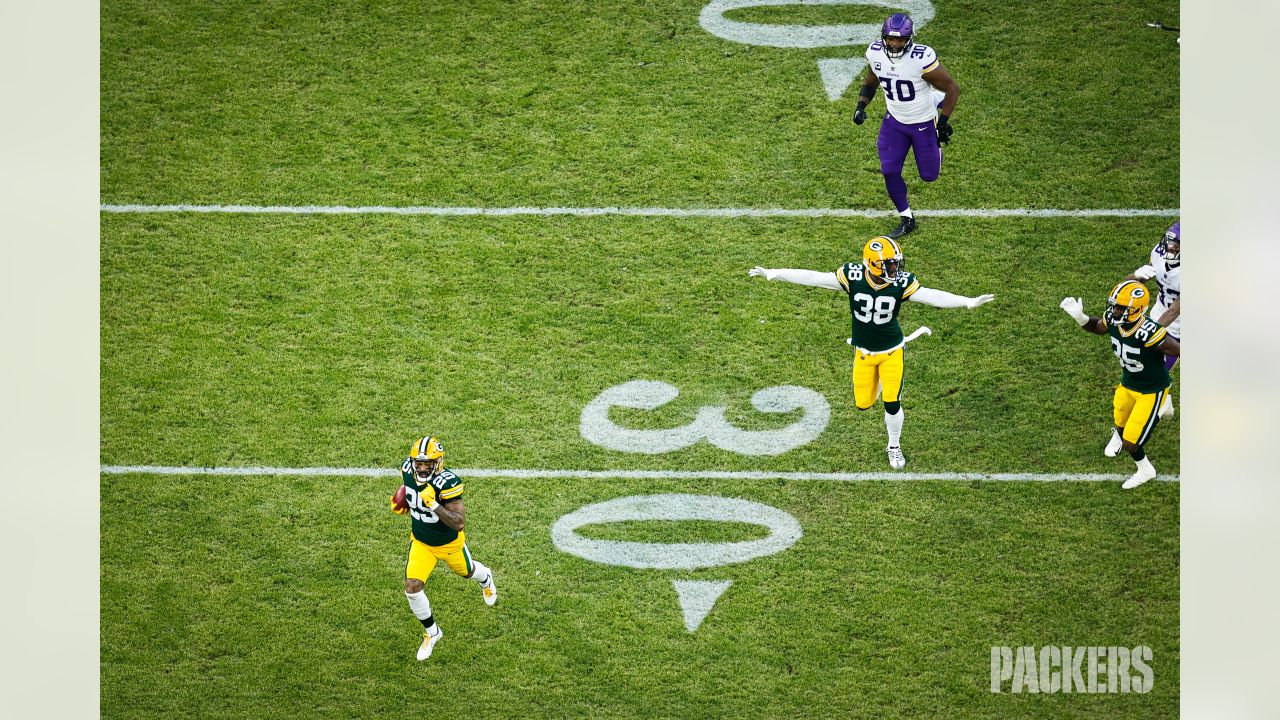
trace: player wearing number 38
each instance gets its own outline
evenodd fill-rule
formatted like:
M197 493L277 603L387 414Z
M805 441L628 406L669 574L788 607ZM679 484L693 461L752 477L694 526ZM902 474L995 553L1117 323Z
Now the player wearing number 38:
M848 295L852 317L852 335L850 342L855 348L852 376L856 408L868 410L883 393L888 442L887 453L890 466L894 469L904 468L906 461L900 445L904 416L901 406L905 344L912 338L904 336L898 322L902 301L910 300L941 308L975 308L994 299L994 295L986 294L972 298L923 287L912 273L903 270L904 257L898 242L883 236L873 238L864 245L862 263L846 263L835 272L755 267L749 271L749 275L844 292ZM926 327L916 332L929 332Z
M462 497L464 486L458 476L444 466L444 449L439 440L431 436L421 436L413 442L409 456L401 466L403 491L402 503L400 489L391 499L391 511L411 515L412 533L406 568L405 593L412 611L424 628L424 637L417 654L417 660L426 660L443 634L433 615L430 603L425 593L425 585L438 560L443 560L455 574L472 580L481 586L483 601L492 607L498 598L492 570L471 557L463 530L466 511Z
M1059 306L1085 330L1091 333L1110 336L1114 354L1120 359L1122 378L1113 395L1113 413L1114 427L1111 439L1103 451L1106 456L1115 457L1123 447L1137 464L1137 471L1121 485L1125 489L1134 488L1154 478L1156 473L1143 448L1159 420L1158 411L1168 392L1171 382L1164 356L1179 356L1180 345L1163 326L1146 316L1151 294L1140 281L1126 279L1117 284L1109 294L1107 311L1102 318L1088 316L1083 311L1081 299L1068 297Z

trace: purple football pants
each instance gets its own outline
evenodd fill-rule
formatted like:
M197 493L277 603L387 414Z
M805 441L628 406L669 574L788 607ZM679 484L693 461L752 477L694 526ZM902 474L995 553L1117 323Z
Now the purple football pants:
M901 173L908 151L913 150L920 178L926 182L932 182L939 177L942 161L942 150L939 143L934 121L909 124L901 123L886 112L882 121L877 142L877 148L886 189L897 210L901 212L908 208L907 187Z

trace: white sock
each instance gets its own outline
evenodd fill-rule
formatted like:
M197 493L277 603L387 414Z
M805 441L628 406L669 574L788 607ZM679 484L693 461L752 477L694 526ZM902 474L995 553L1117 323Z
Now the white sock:
M1156 472L1148 457L1143 457L1143 459L1136 462L1138 470L1147 472L1154 475Z
M473 560L473 574L468 578L482 585L486 584L492 579L492 574L489 568L480 562Z
M886 412L884 417L888 435L888 445L891 447L898 447L904 420L904 411L900 409L896 414L890 414Z
M912 210L908 206L908 208L900 212L900 216L907 218L913 218Z

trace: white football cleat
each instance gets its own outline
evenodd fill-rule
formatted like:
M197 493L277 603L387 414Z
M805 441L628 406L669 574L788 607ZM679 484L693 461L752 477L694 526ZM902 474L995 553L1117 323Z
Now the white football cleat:
M492 570L490 570L490 576L487 582L481 585L484 603L489 606L493 606L497 602L498 592L496 588L496 584Z
M1144 466L1139 466L1138 470L1128 479L1122 485L1122 489L1132 489L1137 487L1156 477L1156 471L1149 463Z
M424 632L424 638L420 647L417 652L416 656L417 660L422 661L428 659L431 655L435 644L443 637L443 630L437 626L437 633L433 635Z
M1167 419L1172 418L1175 414L1175 407L1172 401L1172 396L1166 396L1165 400L1158 413L1158 417L1161 419Z
M887 448L887 454L891 468L898 470L905 468L906 460L899 446L891 446Z
M1119 454L1123 446L1123 440L1120 434L1113 429L1111 438L1103 452L1106 457L1117 457Z

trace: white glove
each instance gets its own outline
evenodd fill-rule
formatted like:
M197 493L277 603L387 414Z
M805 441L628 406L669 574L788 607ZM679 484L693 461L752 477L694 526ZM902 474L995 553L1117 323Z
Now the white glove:
M984 294L975 298L969 299L966 303L966 307L969 309L974 309L995 299L995 294Z
M1082 299L1067 297L1062 300L1060 307L1080 325L1083 326L1089 322L1089 317L1083 312Z
M1146 281L1155 276L1156 270L1153 266L1148 264L1139 268L1133 273L1135 278L1140 281Z
M773 280L775 276L775 272L762 267L758 266L749 270L749 276L753 277L758 276L764 277L768 280Z

